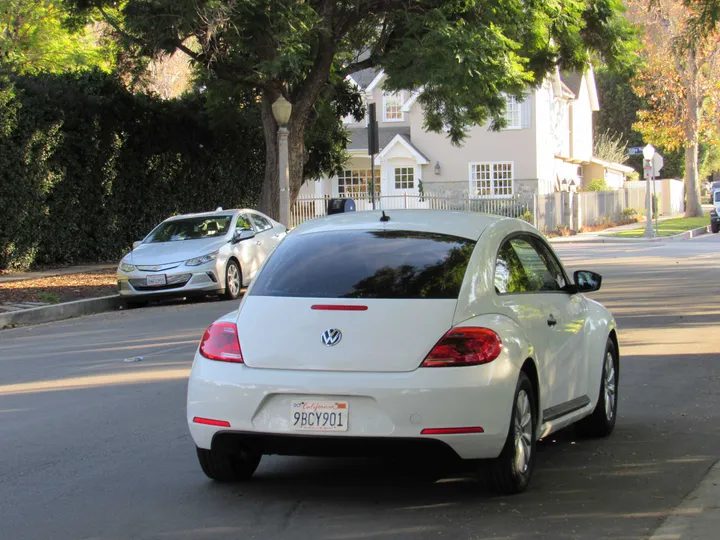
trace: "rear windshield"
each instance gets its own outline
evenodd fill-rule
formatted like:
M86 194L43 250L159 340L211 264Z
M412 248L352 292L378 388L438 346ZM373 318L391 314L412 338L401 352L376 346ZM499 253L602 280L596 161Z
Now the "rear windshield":
M277 248L256 280L251 292L253 296L305 297L311 298L457 299L475 242L464 238L432 233L400 231L332 231L287 237Z

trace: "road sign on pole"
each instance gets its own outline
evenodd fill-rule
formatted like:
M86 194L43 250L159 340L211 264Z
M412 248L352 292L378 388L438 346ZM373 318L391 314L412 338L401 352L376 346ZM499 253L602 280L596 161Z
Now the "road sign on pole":
M641 155L643 152L643 147L631 147L629 148L628 149L628 154L631 155Z

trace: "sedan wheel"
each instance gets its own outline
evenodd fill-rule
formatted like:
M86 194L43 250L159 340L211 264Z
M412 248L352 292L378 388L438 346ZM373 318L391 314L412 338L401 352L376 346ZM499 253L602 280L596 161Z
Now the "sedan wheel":
M535 459L535 442L536 420L535 405L533 388L526 374L521 372L515 395L511 424L507 440L500 456L488 464L486 472L486 477L493 490L502 494L515 494L526 490L528 486L533 471Z
M240 269L237 263L232 260L228 262L226 269L226 277L225 298L233 300L238 298L242 285L242 281Z
M608 340L605 351L598 398L595 409L591 415L581 420L577 425L577 431L583 435L593 437L605 437L611 434L616 422L618 399L618 376L619 362L617 353L613 342Z

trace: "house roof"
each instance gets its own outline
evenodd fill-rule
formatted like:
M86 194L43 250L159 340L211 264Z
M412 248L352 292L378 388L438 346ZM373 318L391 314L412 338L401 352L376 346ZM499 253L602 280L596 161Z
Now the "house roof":
M363 90L367 88L377 76L379 74L379 70L373 68L369 68L357 72L352 74L351 77L357 84Z
M402 134L398 134L383 148L378 156L378 160L382 160L389 150L398 144L404 146L413 156L416 161L420 164L428 164L429 160L418 148L411 143L409 135Z
M410 127L393 127L389 128L378 128L379 148L381 152L398 134L405 135L410 142ZM350 142L347 147L348 150L368 150L368 128L350 129Z
M608 169L629 174L636 171L633 168L619 163L611 162L606 161L596 157L591 157L590 163L598 164Z
M583 73L575 71L573 72L565 73L561 71L560 74L561 81L565 84L570 91L574 94L576 98L579 97L583 78Z

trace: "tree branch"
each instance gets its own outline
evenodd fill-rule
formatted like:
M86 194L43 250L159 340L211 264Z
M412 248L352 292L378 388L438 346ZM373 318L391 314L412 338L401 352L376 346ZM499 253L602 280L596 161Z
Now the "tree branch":
M144 42L138 38L128 33L123 29L119 25L116 21L105 12L101 5L96 6L107 23L121 35L121 36L130 41L137 44L144 45Z
M364 60L356 62L345 67L339 72L342 77L345 77L352 74L362 70L375 67L377 64L377 59L371 55L370 57Z

